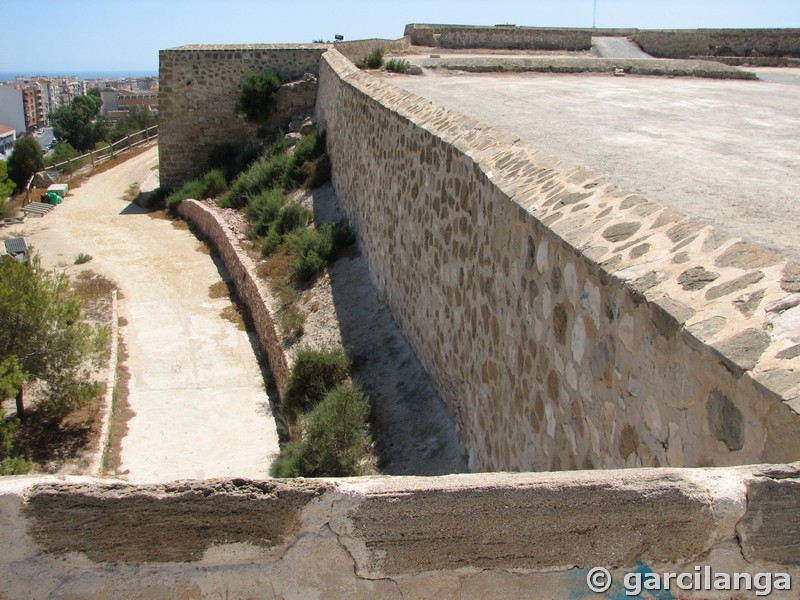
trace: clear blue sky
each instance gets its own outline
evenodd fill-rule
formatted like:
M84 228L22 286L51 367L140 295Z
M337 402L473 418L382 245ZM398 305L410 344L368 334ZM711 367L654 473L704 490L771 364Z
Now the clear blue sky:
M0 72L119 70L158 70L158 50L193 43L254 43L309 42L316 38L331 39L339 33L349 40L370 37L400 38L406 23L450 23L484 25L507 23L531 26L591 27L594 0L281 0L0 0L0 13L4 27L4 42L0 58ZM682 28L800 27L800 0L597 0L597 27Z

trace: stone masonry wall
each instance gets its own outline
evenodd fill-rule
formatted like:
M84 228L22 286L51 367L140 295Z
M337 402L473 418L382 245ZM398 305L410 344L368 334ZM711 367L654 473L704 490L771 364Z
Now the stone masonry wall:
M277 327L270 313L268 295L259 283L255 271L255 263L241 248L232 231L214 215L212 211L196 200L184 200L178 207L178 214L198 229L215 247L227 270L238 295L248 308L261 345L267 355L270 367L278 389L283 389L288 379L289 371L288 361L283 349Z
M597 176L559 162L505 133L437 106L359 70L333 49L322 57L317 112L326 131L336 192L351 224L356 227L376 285L444 400L455 414L472 470L548 470L615 467L724 465L794 460L800 457L800 340L796 339L800 307L800 266L685 216L618 189Z
M186 46L160 51L159 134L160 180L163 187L173 187L204 172L210 151L216 143L224 141L234 142L248 140L258 128L237 111L241 82L247 72L273 70L286 80L300 80L305 73L318 74L319 56L328 47L322 44L281 46L262 44L245 46L201 45ZM313 108L313 95L306 108ZM289 102L293 110L298 108Z
M353 61L361 59L368 55L375 48L383 48L385 53L398 52L402 52L408 50L411 45L410 37L406 36L395 40L383 39L378 38L363 40L359 40L347 42L339 42L335 44L335 48L344 56Z
M509 26L507 27L411 24L406 26L405 35L410 37L413 45L449 48L533 49L538 50L565 50L574 51L591 49L592 31L583 29L553 29Z
M46 477L4 477L0 482L0 595L7 600L58 598L104 599L243 598L419 599L464 600L627 597L622 583L627 573L663 572L694 573L697 566L709 566L715 573L785 573L793 589L774 592L769 598L796 598L800 577L797 531L800 526L800 464L707 470L634 469L617 472L544 473L300 480L210 480L134 486L121 481ZM606 596L591 594L585 581L591 567L608 567L616 581ZM672 582L674 598L708 598L708 591L682 592ZM755 597L744 589L734 597Z
M654 30L637 32L631 37L644 51L657 57L674 58L688 58L694 56L737 56L741 57L760 56L800 57L800 29L753 29L749 30L672 30L662 31Z

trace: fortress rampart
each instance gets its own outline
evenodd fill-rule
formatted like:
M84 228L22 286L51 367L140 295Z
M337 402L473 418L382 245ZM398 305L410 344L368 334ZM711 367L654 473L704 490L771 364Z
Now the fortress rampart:
M301 79L305 73L318 74L320 56L327 48L325 44L293 45L254 44L245 46L215 45L189 45L160 52L159 120L161 133L167 132L166 138L159 138L161 186L176 187L187 180L202 174L206 169L209 154L215 144L221 141L244 142L254 135L255 129L238 110L238 101L241 91L241 83L246 73L273 69L285 80ZM307 108L313 108L313 100L305 106L294 106L295 112Z
M426 478L392 477L282 481L211 480L149 485L86 478L14 477L0 479L0 598L328 597L333 598L593 598L585 582L590 567L607 566L616 580L607 597L625 597L624 574L694 571L700 564L720 573L788 573L794 589L770 597L793 598L799 585L800 463L735 466L751 463L789 463L800 458L800 355L795 323L800 305L800 266L614 186L602 178L552 158L510 135L437 106L358 70L334 48L189 47L162 52L161 174L172 185L201 171L208 148L232 135L253 135L234 109L243 74L264 67L319 74L316 110L326 131L336 193L359 237L377 287L454 415L473 470L550 472L468 474ZM274 334L268 309L224 230L200 204L188 202L182 209L220 250L269 347ZM279 378L286 364L271 365Z
M475 26L436 24L408 24L404 32L413 45L447 48L472 48L550 50L590 50L592 36L612 36L631 37L646 52L656 57L681 59L697 56L744 57L800 57L800 29L726 29L646 30L619 28L542 28L513 26Z
M327 133L337 195L360 239L379 290L456 419L473 470L547 470L649 466L714 466L794 460L800 455L797 403L800 382L790 333L779 326L784 307L793 304L797 268L771 252L737 241L705 224L618 189L601 178L546 156L505 133L444 109L364 73L332 49L322 57L318 111Z

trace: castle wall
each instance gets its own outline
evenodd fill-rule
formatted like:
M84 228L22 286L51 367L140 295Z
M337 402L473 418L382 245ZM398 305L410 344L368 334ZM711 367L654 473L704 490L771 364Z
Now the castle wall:
M451 48L527 49L538 50L589 50L591 45L592 30L580 29L559 29L506 26L485 27L481 26L411 24L406 26L405 35L410 37L412 45Z
M765 250L731 238L705 224L618 189L601 178L550 158L508 134L442 108L364 73L332 49L321 60L318 112L327 136L334 186L350 223L356 227L379 291L456 419L472 471L725 465L794 460L799 457L800 362L789 324L797 317L798 267Z
M233 46L221 45L192 45L160 51L159 125L160 184L169 189L205 172L210 151L219 142L247 141L257 133L258 126L248 121L237 109L243 79L247 73L274 70L285 80L299 80L307 73L317 75L320 55L328 47L322 44L298 45L260 45ZM307 99L299 103L293 99L279 99L279 104L290 112L313 107L313 92L309 102L307 92L301 88L297 99Z

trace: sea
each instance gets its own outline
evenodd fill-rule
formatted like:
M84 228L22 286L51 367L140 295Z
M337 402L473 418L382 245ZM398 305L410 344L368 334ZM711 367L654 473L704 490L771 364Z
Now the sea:
M31 71L9 72L0 72L0 81L9 81L19 77L30 77L43 76L51 78L68 77L77 77L78 80L91 79L139 78L153 76L158 76L158 69L150 70L108 70L86 71Z

